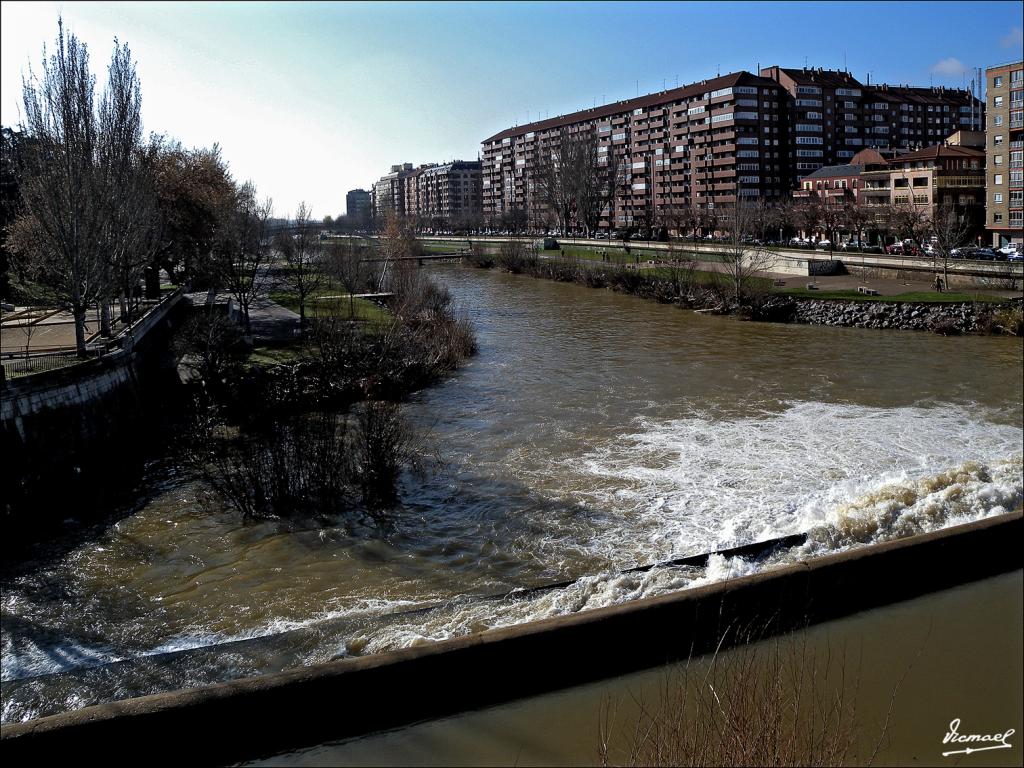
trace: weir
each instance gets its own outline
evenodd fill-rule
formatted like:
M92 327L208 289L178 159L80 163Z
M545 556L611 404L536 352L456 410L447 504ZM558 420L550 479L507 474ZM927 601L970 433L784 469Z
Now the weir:
M353 736L663 664L745 640L762 638L1020 568L1021 510L1009 514L891 542L871 545L681 592L370 656L333 662L201 688L120 701L1 727L5 755L18 761L108 756L114 744L120 754L152 753L153 744L161 744L159 762L237 760L303 745ZM374 704L387 689L405 693L389 697L386 708ZM187 734L187 738L167 739L169 733Z

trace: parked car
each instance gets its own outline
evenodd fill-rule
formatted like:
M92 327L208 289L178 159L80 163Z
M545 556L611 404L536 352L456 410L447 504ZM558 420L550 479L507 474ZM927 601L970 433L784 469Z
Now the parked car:
M1024 253L1018 251L1014 254L1007 257L1008 262L1024 262Z
M832 247L831 241L827 239L819 240L815 245L816 249L821 250L830 250Z
M1002 255L998 253L993 249L989 247L975 248L971 257L978 260L1002 260Z
M1021 249L1019 245L1015 243L1010 243L999 248L997 252L1006 257L1021 256Z

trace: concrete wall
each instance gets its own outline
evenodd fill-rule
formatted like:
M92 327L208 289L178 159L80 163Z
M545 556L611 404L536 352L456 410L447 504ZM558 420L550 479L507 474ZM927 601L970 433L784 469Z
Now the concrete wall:
M0 402L0 418L5 430L13 427L23 441L28 442L31 438L26 429L25 422L45 411L79 407L102 398L112 391L129 383L132 378L131 364L132 354L118 349L112 354L71 366L9 380L2 389L3 398Z
M107 355L67 367L0 382L0 428L2 508L9 526L5 533L21 532L22 527L47 529L51 521L77 517L88 508L90 498L103 499L122 480L130 483L133 465L141 463L147 439L157 431L146 420L147 403L161 398L167 371L174 372L169 353L170 334L181 296L180 292L169 297L120 336L121 348Z
M770 571L668 595L372 656L345 660L207 687L105 704L0 728L5 758L21 763L55 760L109 760L113 754L147 762L227 762L379 730L641 669L713 650L728 627L754 627L762 637L1021 568L1022 514L1018 512L932 533L827 556Z

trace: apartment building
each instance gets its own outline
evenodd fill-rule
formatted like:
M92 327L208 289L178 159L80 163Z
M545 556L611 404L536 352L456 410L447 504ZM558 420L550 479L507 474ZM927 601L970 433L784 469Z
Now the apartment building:
M481 161L459 161L421 166L409 178L406 207L408 215L416 217L422 226L429 227L476 224L481 216Z
M890 160L865 164L860 176L860 202L868 208L893 205L912 206L922 210L930 218L945 205L951 205L980 229L984 221L985 153L981 148L944 143L900 155Z
M1024 137L1024 62L1018 62L987 68L986 73L989 122L986 134L986 225L993 247L1000 247L1008 243L1024 243Z
M346 216L351 223L358 226L362 226L368 224L372 216L372 197L370 192L362 189L356 189L348 192L346 196Z
M593 132L597 138L598 163L614 175L613 190L601 216L601 228L657 225L668 211L688 205L705 211L734 205L738 198L778 198L786 189L783 168L785 161L780 139L782 88L776 83L743 71L677 88L509 129L482 141L483 213L492 222L515 210L525 211L530 224L539 227L550 214L539 200L536 177L538 156L556 146L562 133Z
M414 220L419 227L432 227L477 224L481 216L481 162L456 160L445 164L425 164L415 168L409 163L391 166L391 172L380 179L373 187L373 209L376 216L381 217L389 210Z
M513 211L523 211L533 226L542 225L551 215L538 200L536 172L538 153L556 145L562 132L595 131L603 164L625 168L602 216L601 227L656 225L671 220L670 212L682 208L709 210L727 208L740 199L778 200L788 196L799 178L826 166L847 165L858 151L869 146L885 156L934 144L957 129L980 130L984 124L984 105L965 90L862 84L848 73L819 69L788 69L774 66L761 69L760 75L739 72L666 91L508 129L482 141L484 217L494 222Z
M830 203L858 203L861 181L860 177L864 169L863 165L850 163L836 166L823 166L800 180L800 188L792 192L794 200L804 200L815 197Z
M863 84L847 72L817 68L790 69L773 66L761 69L761 75L780 83L788 93L788 125L792 156L792 170L798 177L822 167L846 163L863 147L873 147L885 154L910 151L939 143L958 130L981 131L984 124L984 105L966 90L931 87L894 86L883 84L872 86Z
M372 189L372 214L375 220L381 220L389 210L400 216L406 216L406 180L413 172L413 167L411 163L404 163L391 166L390 172L373 184Z

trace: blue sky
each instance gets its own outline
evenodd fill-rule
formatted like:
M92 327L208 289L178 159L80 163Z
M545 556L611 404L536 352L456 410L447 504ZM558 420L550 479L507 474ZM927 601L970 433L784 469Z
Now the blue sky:
M476 158L480 140L508 126L661 89L756 65L847 67L857 78L881 82L962 86L966 69L989 66L1022 57L1020 2L578 3L2 3L0 107L3 125L18 124L21 76L30 62L38 70L43 43L53 44L58 13L89 46L95 72L103 75L115 35L130 45L139 64L146 129L169 133L191 146L220 143L237 179L252 178L284 216L305 198L318 216L342 213L347 189L368 186L394 163Z

